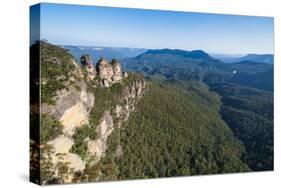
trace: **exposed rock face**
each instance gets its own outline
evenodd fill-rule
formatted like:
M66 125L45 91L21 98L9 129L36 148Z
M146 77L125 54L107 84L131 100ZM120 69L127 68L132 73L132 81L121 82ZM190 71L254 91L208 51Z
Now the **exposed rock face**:
M97 75L100 79L100 86L107 87L109 87L114 84L122 81L126 75L122 72L121 65L116 59L113 59L111 63L109 63L103 58L100 59L95 68L92 63L92 61L90 55L82 55L80 59L82 66L85 67L88 74L88 80L93 80Z
M56 105L49 105L43 104L41 107L41 113L47 113L52 114L57 119L61 122L64 128L64 133L69 135L73 135L76 128L80 127L83 125L88 123L88 117L92 107L94 106L94 101L95 99L93 94L86 91L87 87L85 82L81 81L76 83L81 90L80 92L75 88L71 86L67 89L65 89L58 91L56 97L55 96L56 101Z
M51 115L61 122L63 129L63 134L52 140L47 143L48 145L52 146L53 149L50 156L53 167L54 165L55 176L58 176L58 171L56 167L57 166L62 163L67 164L68 168L68 171L63 179L64 183L70 183L74 176L74 172L81 171L85 169L85 163L79 155L69 152L74 143L72 136L77 128L81 127L86 124L88 124L90 111L94 105L95 99L93 93L87 92L87 84L83 81L71 80L73 78L68 78L71 79L63 84L67 87L57 91L56 95L53 99L56 101L54 105L41 104L41 113L47 114ZM76 75L83 79L83 74L80 67L76 67L77 69ZM72 81L73 83L69 82Z
M112 65L108 63L105 59L101 58L99 61L99 63L95 66L97 66L97 70L100 78L102 81L104 85L104 87L109 87L113 82L113 78L114 74Z
M125 121L129 118L130 113L134 110L136 105L143 94L145 87L145 80L140 78L135 80L130 83L121 82L128 77L128 73L122 73L121 64L114 59L109 64L105 59L101 59L95 68L92 63L92 58L88 55L84 55L80 58L82 67L86 69L87 73L86 78L81 67L73 59L69 62L75 65L75 71L69 76L59 75L55 78L66 87L56 91L53 98L54 104L41 104L41 113L50 115L61 122L63 129L63 133L54 139L47 142L47 145L52 147L51 153L43 153L43 156L50 156L45 158L50 160L52 164L55 178L59 178L65 183L71 183L76 172L83 172L87 164L91 166L97 164L105 154L107 147L107 140L114 130L120 128ZM91 112L95 103L94 88L101 87L110 87L115 83L120 83L121 92L118 95L118 101L106 109L96 125L94 125L96 133L96 138L92 139L88 137L84 140L87 150L83 160L80 155L71 152L75 143L74 134L81 128L88 126ZM59 174L58 166L62 164L66 164L68 168L64 175ZM121 145L116 148L116 156L118 157L123 154ZM90 84L95 84L92 89ZM97 77L100 79L95 79Z
M101 159L102 155L106 150L106 145L108 137L112 132L114 129L113 121L112 117L109 112L110 111L106 111L100 121L100 122L96 128L97 136L98 137L94 140L89 140L88 143L88 149L90 153L90 155L94 156L96 158L91 162L91 166L95 164Z
M84 66L88 74L88 75L87 79L89 80L93 80L95 77L97 73L95 68L92 63L92 59L90 55L84 54L86 55L82 55L80 59L82 66Z
M115 110L117 117L121 120L122 120L118 125L119 128L121 126L123 122L127 121L128 118L131 111L134 111L136 105L142 96L145 88L145 84L146 84L144 79L142 79L134 82L129 86L124 89L122 96L122 100L124 104L125 105L121 106L117 105Z
M120 82L123 78L123 74L121 70L121 64L116 61L118 60L114 59L112 61L113 72L113 76L112 78L113 82L118 83L116 82Z
M47 143L52 146L53 146L53 151L51 155L51 159L54 166L56 166L60 163L67 163L69 168L69 169L73 169L73 171L81 171L85 169L85 163L80 157L80 156L69 152L69 151L74 143L74 141L70 138L64 135L61 135L49 142ZM57 169L55 169L55 173L57 176L58 172ZM65 181L65 182L69 181L67 180L72 178L69 177ZM71 173L69 171L69 173L71 177Z
M122 103L123 105L116 105L114 111L116 115L116 122L113 122L112 117L112 115L110 115L109 111L106 111L100 121L100 122L96 128L97 136L98 137L94 140L89 140L88 143L88 149L91 155L95 157L95 160L92 161L91 165L95 165L101 158L105 152L106 150L108 136L111 134L115 127L116 128L120 128L124 122L128 120L131 111L135 110L135 106L138 102L142 95L145 88L145 81L143 78L142 80L138 80L134 82L130 85L125 88L123 92L121 97ZM118 149L117 147L117 153L116 155L120 156L122 153L122 149L120 145Z

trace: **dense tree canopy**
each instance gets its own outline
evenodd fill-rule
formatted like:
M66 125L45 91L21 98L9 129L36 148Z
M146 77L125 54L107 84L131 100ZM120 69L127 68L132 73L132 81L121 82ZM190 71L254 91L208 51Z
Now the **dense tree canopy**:
M212 88L222 96L223 106L221 110L222 118L226 121L228 125L232 130L237 138L241 140L246 148L247 152L246 161L250 168L255 171L272 170L273 168L273 96L271 92L267 92L262 90L255 89L234 84L219 84Z
M231 131L228 127L221 119L217 109L207 104L203 101L193 97L194 90L187 91L179 87L175 87L168 84L163 84L149 83L149 91L139 103L136 111L132 113L129 119L120 130L116 131L110 136L109 145L106 156L100 164L101 166L110 165L110 171L106 170L102 172L121 179L129 179L192 175L218 173L238 172L249 171L248 167L241 159L244 153L244 147L233 135ZM115 157L116 147L120 144L122 148L122 157ZM201 90L207 96L212 97L212 93ZM217 105L221 104L219 100L213 98Z

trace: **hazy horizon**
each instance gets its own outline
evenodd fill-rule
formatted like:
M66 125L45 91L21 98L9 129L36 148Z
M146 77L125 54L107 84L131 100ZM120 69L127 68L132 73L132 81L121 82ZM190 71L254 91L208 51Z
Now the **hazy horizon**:
M201 50L203 49L190 49L190 50L174 48L150 48L134 47L130 48L132 47L116 46L117 47L106 46L102 46L88 45L64 44L60 44L52 43L52 44L60 46L71 46L75 47L96 48L120 48L137 49L154 50L170 49L173 50L181 50L190 51ZM245 53L247 54L241 53L217 53L209 52L204 50L204 51L210 55L215 56L223 56L236 57L240 57L251 54L264 55L274 55L274 53ZM46 40L48 41L47 38Z
M171 49L194 50L203 50L211 54L233 55L234 54L273 54L273 18L269 17L244 16L219 14L199 13L154 10L119 8L77 5L57 4L43 3L41 6L41 39L45 39L54 44L61 45L87 46L108 47L134 48L157 49L162 49L167 48Z

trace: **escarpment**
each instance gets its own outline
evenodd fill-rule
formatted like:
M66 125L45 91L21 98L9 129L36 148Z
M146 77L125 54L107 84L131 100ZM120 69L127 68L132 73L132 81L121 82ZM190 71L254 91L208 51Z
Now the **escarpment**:
M144 93L145 87L145 80L143 76L132 73L124 73L121 68L121 64L114 58L109 64L105 59L101 58L95 66L92 63L92 58L88 55L82 55L80 60L81 64L75 61L72 55L62 48L42 41L40 40L41 56L41 115L48 116L48 121L44 122L44 128L41 129L41 135L46 135L43 142L41 138L41 154L42 152L41 166L48 165L48 170L42 170L43 178L41 179L42 185L53 182L60 183L66 183L84 181L87 176L84 172L87 167L94 167L105 156L108 145L107 140L113 132L121 128L123 123L127 120ZM56 137L52 136L52 131L56 128ZM41 122L46 120L41 118Z
M85 69L87 73L87 79L91 81L95 79L95 78L100 81L95 83L100 85L102 87L109 87L113 85L113 84L120 83L123 79L127 77L127 73L123 73L121 69L121 64L115 59L111 59L113 60L109 63L106 59L102 58L99 60L95 67L94 67L92 63L92 59L89 55L85 54L80 57L81 64Z
M111 111L105 111L102 116L96 129L97 136L95 140L88 140L87 145L88 150L91 157L92 156L96 158L91 163L92 165L97 163L105 152L106 150L106 145L108 137L112 132L115 129L121 128L122 124L127 121L130 115L130 112L134 110L136 105L143 94L145 87L145 83L144 79L136 80L128 85L124 89L121 93L118 104L111 106ZM113 123L113 115L115 120Z

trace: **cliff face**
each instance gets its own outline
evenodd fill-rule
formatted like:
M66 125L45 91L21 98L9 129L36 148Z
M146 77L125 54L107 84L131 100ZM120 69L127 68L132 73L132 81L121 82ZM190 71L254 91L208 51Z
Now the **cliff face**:
M106 59L102 58L101 57L99 61L96 66L95 68L92 63L92 59L89 55L85 54L80 57L81 65L86 68L84 69L86 70L88 75L87 76L88 80L92 81L96 78L99 78L100 82L99 83L101 87L109 87L116 83L118 83L122 81L124 77L125 73L122 72L121 68L121 64L115 59L113 59L109 64Z
M112 113L106 109L96 128L97 136L95 140L87 140L87 146L90 156L94 157L94 161L91 161L91 165L95 165L101 158L104 153L105 153L107 144L107 140L111 133L117 128L121 128L122 124L127 121L130 115L130 112L134 110L136 105L142 96L143 92L145 88L145 82L142 78L142 80L136 80L126 87L124 89L120 97L120 104L115 105L112 109ZM113 123L113 116L115 116L115 120Z
M63 63L59 67L71 67L71 71L66 71L62 70L53 77L49 78L49 74L41 74L47 77L42 77L41 82L42 92L52 91L52 93L41 93L44 97L41 104L41 114L47 114L53 118L61 124L62 130L56 137L41 143L42 147L50 149L42 149L42 154L41 165L49 165L49 171L44 173L49 175L41 181L44 185L54 181L61 183L70 183L74 181L82 181L74 175L78 173L82 175L86 166L93 166L97 164L105 154L107 147L107 142L108 138L115 129L119 129L128 118L139 100L142 96L145 88L145 81L143 77L139 76L131 76L126 73L126 78L121 70L121 66L115 59L111 64L102 58L95 68L91 63L91 57L85 55L81 57L81 66L75 62L74 58L71 57L66 60L60 55L52 56L56 53L51 53L52 59L56 58L56 63L61 61ZM48 48L58 51L58 47L48 44L44 44ZM117 88L119 93L108 94L112 89L110 87ZM95 105L96 101L99 104L104 104L103 108ZM45 62L47 58L42 57L41 64ZM52 88L45 91L45 87ZM47 64L51 67L55 64ZM102 91L103 95L97 94ZM43 68L43 71L50 68ZM98 112L102 114L99 117ZM55 83L52 82L55 78ZM53 88L54 84L57 87Z
M88 123L88 117L91 110L94 105L95 98L93 93L87 92L87 87L85 81L80 81L75 83L77 88L74 88L74 86L70 85L63 89L57 91L55 97L52 99L56 100L55 105L50 105L43 103L41 107L41 113L48 113L52 115L61 122L64 128L64 133L71 136L74 134L75 129L83 125Z
M80 59L82 67L83 66L84 66L88 74L88 75L87 79L89 80L93 80L96 76L97 73L95 67L93 66L91 57L88 55L82 55Z

